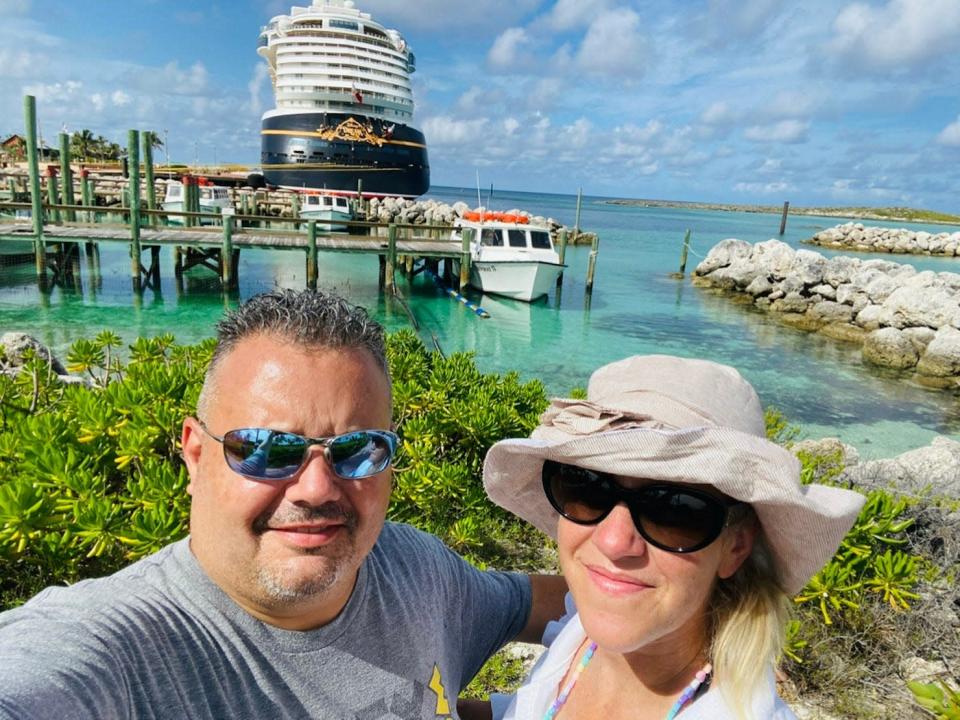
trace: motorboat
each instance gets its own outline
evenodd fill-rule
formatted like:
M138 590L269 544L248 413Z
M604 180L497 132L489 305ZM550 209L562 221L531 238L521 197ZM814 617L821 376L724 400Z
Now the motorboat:
M471 260L469 284L482 292L530 302L547 294L564 268L554 247L549 230L546 226L531 225L525 215L481 211L468 212L454 224L451 239L462 243L466 237L469 244Z
M233 215L235 210L227 187L218 186L201 179L199 183L199 212L206 214ZM167 183L165 195L161 207L164 211L177 213L185 211L185 196L184 185L181 181L172 180ZM170 224L184 224L185 218L181 216L169 216ZM215 219L211 217L203 217L199 223L203 225L210 225L215 223Z
M348 222L354 219L354 214L347 196L333 193L315 192L307 192L302 195L299 214L301 219L323 221L318 223L317 228L328 231L346 231Z

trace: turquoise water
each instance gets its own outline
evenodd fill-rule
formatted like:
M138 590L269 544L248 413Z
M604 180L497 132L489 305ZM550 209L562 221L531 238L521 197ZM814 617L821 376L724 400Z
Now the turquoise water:
M889 372L862 366L858 348L782 326L762 313L689 285L689 272L717 241L731 236L755 243L778 235L780 215L606 205L585 197L580 226L601 236L593 298L586 298L584 286L590 248L569 247L563 291L532 305L476 294L470 296L492 315L484 320L438 291L431 281L419 275L411 285L398 274L400 287L420 325L421 338L431 347L434 336L444 351L472 350L482 371L518 370L524 378L540 378L552 394L565 394L574 386L584 386L593 368L631 354L660 352L709 358L734 365L755 385L764 403L778 407L810 437L836 436L857 447L863 457L885 457L924 445L939 433L960 439L960 397L924 389ZM103 245L100 276L92 275L85 260L81 260L80 286L40 294L35 283L32 264L0 267L0 329L28 331L63 356L71 341L109 327L126 339L171 331L182 343L207 338L224 309L251 295L276 286L304 287L305 265L303 252L242 251L238 295L226 298L211 271L191 269L179 287L174 278L172 253L163 250L160 289L146 289L140 299L131 292L126 247ZM377 292L377 258L321 253L318 286L341 293L365 307L392 330L410 326L405 310ZM493 209L522 208L573 225L576 201L573 196L498 191L492 200ZM785 240L795 247L818 230L842 222L838 219L790 216ZM895 260L939 271L960 271L960 259L899 257ZM677 269L685 229L693 230L687 280L677 281L668 276ZM476 190L436 187L427 197L476 204ZM940 230L934 225L909 225L917 229Z

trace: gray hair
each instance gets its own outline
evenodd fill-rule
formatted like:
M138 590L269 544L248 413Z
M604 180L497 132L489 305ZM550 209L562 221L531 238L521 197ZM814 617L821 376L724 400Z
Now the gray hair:
M276 335L301 346L331 349L366 349L389 380L390 376L386 355L385 331L381 325L369 317L365 309L351 304L339 296L314 290L281 289L253 296L217 324L217 341L197 404L197 415L202 418L207 414L215 371L223 359L244 339L262 334Z

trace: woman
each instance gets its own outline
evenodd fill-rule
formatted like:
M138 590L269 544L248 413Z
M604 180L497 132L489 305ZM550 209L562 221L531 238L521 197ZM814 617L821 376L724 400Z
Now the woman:
M855 519L865 498L852 491L816 485L800 486L798 461L790 452L765 439L764 413L754 389L732 368L706 361L663 356L637 356L602 367L591 376L587 400L553 400L530 439L508 439L493 446L485 459L484 484L492 500L557 539L561 566L572 596L568 614L544 639L549 648L515 696L493 698L494 717L524 719L661 720L679 715L684 720L758 720L795 718L776 693L772 670L781 650L789 600L832 555Z

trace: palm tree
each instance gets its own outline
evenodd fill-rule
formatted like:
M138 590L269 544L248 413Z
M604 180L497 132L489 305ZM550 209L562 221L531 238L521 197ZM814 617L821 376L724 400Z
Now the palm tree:
M70 142L71 150L75 156L84 160L88 160L95 143L94 134L88 129L83 129L72 134Z

